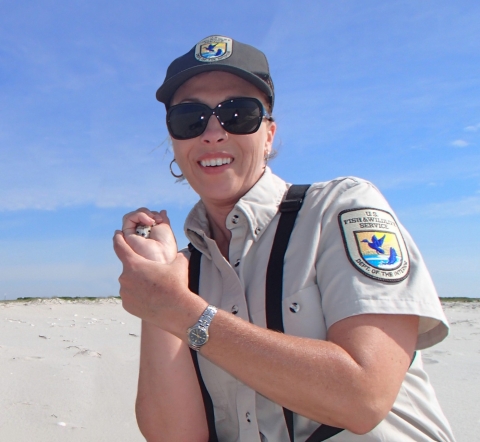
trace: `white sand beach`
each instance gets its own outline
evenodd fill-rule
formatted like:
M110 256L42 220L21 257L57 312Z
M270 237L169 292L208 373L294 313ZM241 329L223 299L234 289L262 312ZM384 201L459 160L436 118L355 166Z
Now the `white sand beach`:
M44 300L0 302L0 441L16 442L115 441L135 442L144 440L137 427L134 412L140 337L140 321L123 310L119 299L75 300L50 299ZM422 352L425 365L446 415L450 421L458 441L480 441L480 407L478 403L480 388L480 302L446 302L444 308L451 324L451 335L441 344Z

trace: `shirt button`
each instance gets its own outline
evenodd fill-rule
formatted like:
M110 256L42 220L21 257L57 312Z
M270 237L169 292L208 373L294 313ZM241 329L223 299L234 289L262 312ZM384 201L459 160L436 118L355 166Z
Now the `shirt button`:
M238 267L240 263L240 259L237 259L237 260L234 265L236 267Z
M300 309L300 305L297 303L295 302L291 304L289 308L292 313L297 313Z
M248 411L246 414L246 419L248 423L251 423L250 414Z
M255 235L257 235L261 232L261 228L257 227L255 230Z
M233 224L237 224L239 220L239 216L235 214L234 216L233 214L232 220L231 220Z
M237 305L233 305L231 309L232 314L236 315L238 313L239 309Z

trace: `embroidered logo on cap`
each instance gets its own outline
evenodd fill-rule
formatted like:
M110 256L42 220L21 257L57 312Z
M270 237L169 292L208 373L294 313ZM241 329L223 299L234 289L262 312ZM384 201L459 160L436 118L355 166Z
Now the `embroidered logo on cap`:
M345 210L339 214L338 218L344 241L347 256L357 270L374 279L389 282L397 282L405 279L408 275L410 267L408 252L402 236L397 224L391 214L383 210L368 208Z
M232 53L232 39L227 37L217 36L210 36L199 42L196 46L195 51L195 55L196 59L202 62L216 62L228 58Z

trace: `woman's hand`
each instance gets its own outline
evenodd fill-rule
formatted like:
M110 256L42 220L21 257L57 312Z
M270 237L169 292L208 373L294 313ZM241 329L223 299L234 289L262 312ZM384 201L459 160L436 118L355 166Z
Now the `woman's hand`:
M170 263L174 261L177 255L177 246L175 238L170 225L170 221L165 210L159 212L155 211L151 211L145 208L141 208L133 212L126 214L123 218L122 229L126 243L139 255L147 259L163 263ZM136 228L138 224L152 227L149 239L136 234Z
M202 299L188 290L188 260L182 253L178 253L175 238L170 227L170 223L165 211L157 212L142 208L123 216L123 232L117 231L114 236L114 249L123 266L123 272L119 278L121 295L123 306L128 312L146 321L154 324L173 334L177 332L184 338L186 329L195 323L207 305ZM137 224L152 226L149 239L136 234Z
M114 249L123 266L123 271L119 278L121 295L123 307L130 313L184 339L186 335L186 329L196 322L208 304L198 296L192 293L188 287L188 259L181 253L175 253L175 257L170 263L161 263L142 257L127 243L125 234L120 231L116 231L114 237ZM138 237L144 241L157 242Z

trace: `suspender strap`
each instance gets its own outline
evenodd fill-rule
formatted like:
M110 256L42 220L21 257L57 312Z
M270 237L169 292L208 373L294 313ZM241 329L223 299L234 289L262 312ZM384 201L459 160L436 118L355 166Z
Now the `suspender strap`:
M319 442L324 441L330 438L343 431L343 429L338 428L322 424L320 427L318 427L306 441L307 442Z
M191 349L190 350L191 354L197 376L201 391L203 400L209 432L209 442L218 442L218 438L216 433L214 412L213 403L202 377L199 366L197 352ZM189 289L194 293L199 294L200 269L200 265L202 254L190 244L188 246L191 253L189 264Z
M281 214L275 235L266 274L266 321L268 329L274 330L284 333L282 306L284 257L293 229L297 215L302 205L305 194L310 185L292 185L289 189L285 198L281 204L279 210ZM294 433L293 412L287 408L283 408L284 415L289 435L290 441L294 442Z
M282 307L283 281L283 275L284 257L297 215L303 202L304 197L309 185L292 185L289 189L286 196L279 209L281 213L274 239L267 269L266 280L266 314L267 328L284 333Z
M302 204L309 185L292 185L287 193L286 197L280 206L279 210L281 213L275 236L267 269L266 284L266 314L267 328L284 333L282 305L283 293L283 280L284 258L295 222L297 216ZM319 442L324 441L344 430L326 425L321 425L305 442ZM293 411L283 408L286 423L289 435L290 441L294 442L294 432Z

